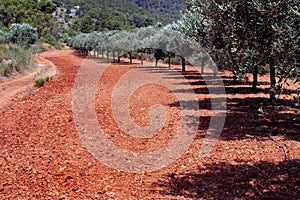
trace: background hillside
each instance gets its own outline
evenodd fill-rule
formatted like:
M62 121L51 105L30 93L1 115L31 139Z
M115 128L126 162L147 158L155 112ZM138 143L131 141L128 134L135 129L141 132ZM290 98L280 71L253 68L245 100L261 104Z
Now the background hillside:
M73 24L73 29L78 31L80 24L84 23L87 25L91 24L89 28L84 28L80 30L82 32L101 31L105 29L113 30L128 29L139 27L143 27L156 24L158 21L164 24L170 22L179 18L180 12L183 8L184 2L181 0L173 0L175 1L167 0L164 1L158 0L92 0L67 0L63 1L60 1L68 11L77 6L80 6L79 12L79 18L82 20L77 20L74 26Z
M0 30L8 31L10 26L14 23L27 23L38 29L39 40L55 45L60 38L67 38L82 33L89 33L94 31L115 30L128 30L138 27L144 27L157 24L158 22L165 24L174 21L180 17L180 12L184 7L184 0L95 0L11 0L0 1Z
M81 32L101 31L105 29L114 30L127 29L131 29L136 27L140 27L152 25L158 22L158 17L157 17L146 10L126 0L64 0L64 6L68 11L77 6L81 6L78 10L79 17L72 29L78 30L78 26L81 26L81 24L85 23L85 25L90 27L85 28L81 29Z
M128 0L128 1L133 3L138 6L147 10L152 14L156 15L159 19L163 19L165 21L169 22L180 19L180 11L181 11L185 8L184 4L184 0Z

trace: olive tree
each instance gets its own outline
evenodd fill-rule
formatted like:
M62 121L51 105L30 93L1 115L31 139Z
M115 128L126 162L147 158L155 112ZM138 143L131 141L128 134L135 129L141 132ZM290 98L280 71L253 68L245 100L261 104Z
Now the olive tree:
M215 61L223 64L226 69L233 70L236 75L246 72L252 72L254 76L253 89L255 92L257 81L257 74L269 71L271 84L270 95L270 99L274 101L276 92L283 84L277 82L279 87L276 87L276 75L281 83L290 78L299 81L299 50L299 28L299 0L249 0L245 1L233 0L206 0L200 1L186 0L187 8L182 18L177 24L178 28L207 47Z
M37 28L35 28L26 23L22 24L12 24L7 35L7 40L12 43L14 43L24 48L28 49L30 46L31 45L35 43L35 42L38 38L38 33Z

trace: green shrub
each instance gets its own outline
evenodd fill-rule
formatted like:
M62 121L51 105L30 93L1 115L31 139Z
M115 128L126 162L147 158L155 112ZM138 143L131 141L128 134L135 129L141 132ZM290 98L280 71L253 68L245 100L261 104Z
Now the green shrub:
M35 80L35 85L38 87L43 87L45 83L52 80L54 78L52 76L48 76L44 78L39 78Z
M46 81L44 78L39 78L35 80L35 85L38 87L43 87Z

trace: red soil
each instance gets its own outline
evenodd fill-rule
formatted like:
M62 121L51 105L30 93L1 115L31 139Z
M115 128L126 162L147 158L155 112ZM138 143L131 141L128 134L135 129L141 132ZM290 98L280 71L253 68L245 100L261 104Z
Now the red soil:
M227 116L222 134L209 156L201 159L198 156L211 117L210 102L206 95L207 90L205 84L196 84L200 79L198 74L189 72L184 73L187 79L191 82L199 101L201 119L196 137L188 150L182 157L166 167L154 172L138 173L128 173L107 167L90 154L79 138L74 121L72 109L72 93L77 72L85 59L77 55L71 50L45 52L42 57L55 65L59 73L53 81L47 82L43 88L35 88L36 92L19 98L15 98L0 108L0 199L7 199L158 199L291 199L300 194L299 164L285 160L282 148L268 138L268 133L272 133L274 139L286 146L290 158L299 163L300 159L300 152L299 123L290 123L293 111L290 107L291 102L278 106L279 114L271 121L267 118L257 118L257 111L261 103L266 103L268 95L264 89L268 87L262 83L257 94L250 94L250 85L231 86L231 80L228 73L222 73L227 93ZM99 123L109 139L116 145L124 149L139 153L154 151L166 145L175 135L178 124L180 109L176 105L177 101L174 95L163 86L156 85L139 88L130 99L130 113L136 124L145 125L151 121L148 115L150 105L157 104L165 105L167 114L165 128L152 138L146 139L137 139L125 134L119 128L113 118L110 98L115 85L124 74L140 64L136 63L132 65L124 64L112 64L104 73L98 84L96 99L96 112ZM259 80L267 82L267 76Z

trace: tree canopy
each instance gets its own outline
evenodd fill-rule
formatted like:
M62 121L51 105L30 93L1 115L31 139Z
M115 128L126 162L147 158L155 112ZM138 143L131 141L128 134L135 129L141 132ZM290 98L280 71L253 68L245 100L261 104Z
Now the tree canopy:
M266 0L268 1L254 0L241 1L235 0L218 0L196 1L188 0L187 7L182 19L178 22L177 27L178 28L198 41L204 46L208 48L215 61L224 67L233 71L237 77L246 72L252 72L256 78L259 73L263 74L269 71L271 78L271 87L270 98L274 100L277 89L281 89L283 85L281 82L286 82L287 79L297 79L294 81L299 81L300 74L299 65L299 46L300 42L299 21L299 0L286 0L282 1ZM278 87L276 87L276 75L279 79ZM252 85L254 90L256 85ZM252 83L256 84L257 80Z

